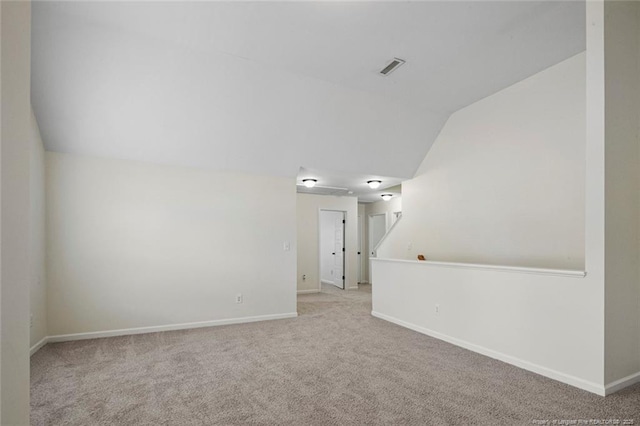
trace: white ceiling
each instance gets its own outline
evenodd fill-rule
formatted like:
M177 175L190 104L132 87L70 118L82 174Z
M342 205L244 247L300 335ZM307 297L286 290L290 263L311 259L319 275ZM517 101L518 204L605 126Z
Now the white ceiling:
M583 1L555 2L463 2L48 2L33 3L32 42L32 102L48 150L264 174L296 176L301 165L317 169L408 178L412 177L449 114L585 49L585 6ZM405 59L406 64L386 78L376 73L394 57Z

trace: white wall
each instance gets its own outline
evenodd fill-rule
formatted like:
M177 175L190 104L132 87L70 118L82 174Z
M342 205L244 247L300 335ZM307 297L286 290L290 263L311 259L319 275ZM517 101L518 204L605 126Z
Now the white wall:
M0 41L0 82L1 98L0 151L1 215L0 334L0 424L5 425L29 425L29 222L29 174L30 88L30 2L0 2Z
M450 117L419 169L416 178L403 183L403 218L397 229L399 234L395 245L387 246L386 257L414 259L417 253L421 253L431 260L574 269L584 269L585 137L585 53L571 58L457 112ZM408 250L408 242L413 242L413 250Z
M374 315L467 348L597 393L603 391L602 372L603 337L600 331L602 322L601 297L602 288L595 279L544 275L529 272L481 270L439 264L431 262L373 259L372 266L375 283L372 289Z
M32 111L30 125L30 237L29 241L30 267L30 312L32 316L32 323L30 333L30 346L33 347L48 335L47 324L46 295L45 247L45 153L36 119Z
M321 280L332 284L334 281L335 272L333 271L335 263L334 255L331 254L335 252L335 233L336 229L335 224L336 220L342 219L343 215L342 213L333 211L320 211L320 248L321 270Z
M609 383L640 372L640 277L638 268L640 252L639 246L640 192L640 141L639 134L640 112L640 2L611 2L605 3L605 135L606 142L605 163L606 222L605 229L606 258L605 291L605 381Z
M296 196L294 179L216 172L127 161L47 153L47 265L49 334L56 335L234 319L263 318L296 315L295 281L295 222ZM245 303L235 304L237 293L243 293ZM283 250L288 241L291 250Z
M297 241L298 245L297 258L297 286L298 292L317 292L320 287L319 242L319 209L346 211L345 238L345 289L357 289L357 216L358 210L356 197L325 196L308 194L297 194Z

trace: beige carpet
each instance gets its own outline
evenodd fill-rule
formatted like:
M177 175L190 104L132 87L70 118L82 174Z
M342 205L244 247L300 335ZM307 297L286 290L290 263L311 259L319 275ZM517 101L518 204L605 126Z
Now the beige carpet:
M594 395L380 320L370 316L370 292L366 286L363 290L347 292L327 287L327 293L303 295L298 298L300 316L296 319L53 344L49 344L32 357L32 425L73 425L328 425L375 424L398 425L447 424L533 424L534 420L585 420L634 419L640 425L640 385L605 398Z

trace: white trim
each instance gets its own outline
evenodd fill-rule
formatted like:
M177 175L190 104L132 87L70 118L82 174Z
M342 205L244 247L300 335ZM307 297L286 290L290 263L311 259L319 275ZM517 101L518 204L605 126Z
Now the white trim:
M297 290L297 294L306 294L319 293L321 292L317 289L306 289L304 290Z
M533 372L541 375L570 385L596 394L602 396L606 395L605 387L596 383L592 382L551 369L508 355L462 340L428 329L398 319L372 310L372 316L379 318L415 331L444 341L466 349L470 350Z
M358 290L359 287L356 285L357 286L352 286L347 288L347 290Z
M321 279L321 284L334 285L335 285L333 281L325 280L326 279Z
M605 395L609 395L640 382L640 371L610 383L605 386Z
M585 271L549 269L495 265L447 262L431 261L424 261L397 259L380 258L371 258L371 260L384 262L417 264L427 266L446 267L450 268L471 269L487 270L492 271L509 272L541 275L564 276L579 278L584 278L587 274Z
M30 348L30 356L31 356L37 352L39 350L45 345L48 343L49 339L49 337L45 336L43 338Z
M48 336L48 342L60 342L80 340L110 337L158 332L199 328L224 325L247 323L260 321L281 319L298 317L296 311L291 313L264 315L259 316L245 317L216 320L197 322L156 326L122 329L60 335Z

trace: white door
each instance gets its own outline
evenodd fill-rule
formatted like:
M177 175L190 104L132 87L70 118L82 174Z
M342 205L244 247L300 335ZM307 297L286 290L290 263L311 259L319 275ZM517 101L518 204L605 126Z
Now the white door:
M364 225L364 220L363 215L358 215L358 231L357 236L358 240L357 253L358 268L357 273L357 282L359 283L363 282L363 263L364 257L362 253L363 245L363 241L362 241L364 233L363 231Z
M369 215L369 250L368 255L369 258L376 257L375 248L385 234L386 232L386 214ZM371 262L369 262L369 282L372 283Z
M344 275L344 258L345 254L344 239L344 212L335 219L334 252L333 284L344 290L345 273Z

